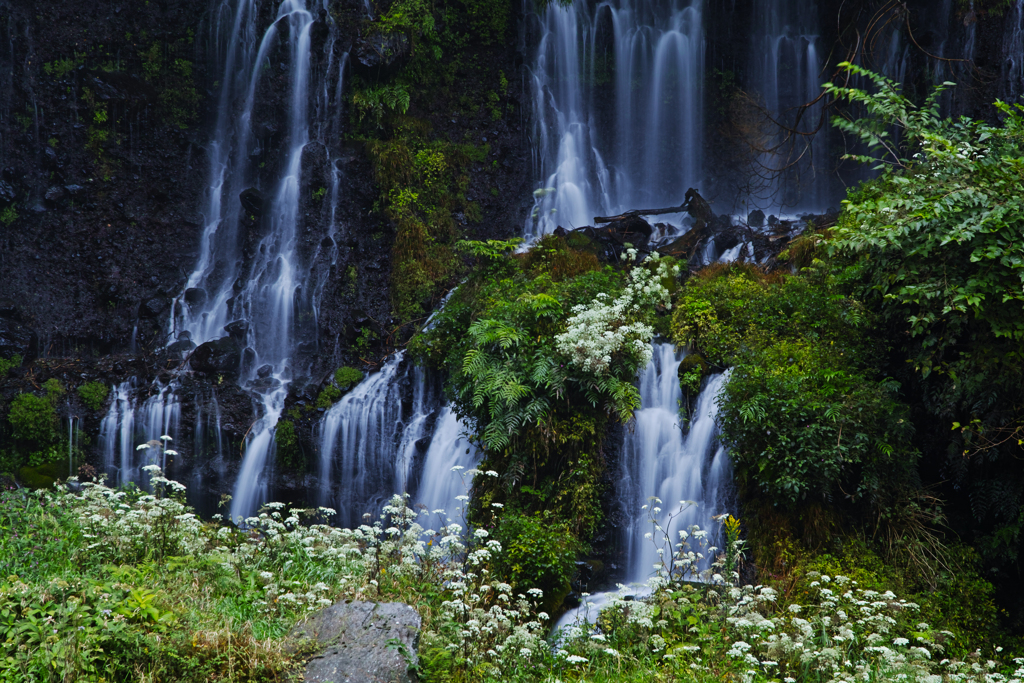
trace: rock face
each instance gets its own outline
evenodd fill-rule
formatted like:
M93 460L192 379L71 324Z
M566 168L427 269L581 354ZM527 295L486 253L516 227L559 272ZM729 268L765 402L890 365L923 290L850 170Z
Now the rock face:
M238 373L241 360L241 350L237 342L229 336L207 342L199 346L193 353L190 361L193 369L199 372L210 374L221 374L233 376Z
M421 622L420 616L411 606L400 603L376 603L357 601L338 602L312 616L291 633L294 638L315 640L325 648L323 652L309 661L306 666L304 680L309 683L413 683L417 678L408 670L417 663L416 650Z

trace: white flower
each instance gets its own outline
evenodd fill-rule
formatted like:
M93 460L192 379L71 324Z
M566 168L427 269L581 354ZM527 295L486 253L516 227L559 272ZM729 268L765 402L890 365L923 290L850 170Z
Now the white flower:
M621 655L618 651L614 649L609 647L604 649L604 652L615 657L619 657Z
M173 440L171 436L167 435L162 435L159 439L165 442Z

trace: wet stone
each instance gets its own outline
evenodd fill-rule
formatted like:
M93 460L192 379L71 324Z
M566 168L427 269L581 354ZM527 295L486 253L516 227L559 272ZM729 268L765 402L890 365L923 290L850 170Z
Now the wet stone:
M308 683L411 683L417 679L408 670L417 664L416 651L421 623L420 615L410 605L399 603L379 603L352 601L336 603L312 616L292 632L292 637L315 640L325 650L306 664L304 680Z

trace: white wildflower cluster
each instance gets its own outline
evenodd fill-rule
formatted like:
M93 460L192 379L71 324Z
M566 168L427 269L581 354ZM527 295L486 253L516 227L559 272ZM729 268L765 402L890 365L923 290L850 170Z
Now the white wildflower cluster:
M644 267L635 267L630 271L629 281L620 296L611 301L607 294L601 293L588 305L579 305L574 307L565 332L556 336L557 350L568 358L571 364L586 372L601 374L608 371L614 355L621 352L627 353L642 366L649 362L651 353L649 342L654 332L651 326L636 320L644 311L658 305L671 308L670 293L661 280L678 275L679 268L653 254ZM636 256L636 249L628 249L625 255Z
M86 550L94 556L100 555L112 561L124 562L153 555L185 555L195 553L207 547L202 523L181 500L185 487L163 477L159 467L154 465L145 468L150 475L155 494L130 494L127 490L116 491L103 485L90 482L80 484L80 496L59 495L66 490L63 486L56 496L50 495L52 503L73 508L78 516L88 543ZM164 497L168 491L174 497Z
M960 677L966 665L945 660L936 663L943 650L941 642L953 634L936 632L926 623L918 623L915 630L902 633L899 619L918 611L918 605L896 597L893 593L858 589L855 581L843 576L822 575L810 585L818 592L814 604L791 607L781 614L774 606L777 596L771 588L763 586L732 587L727 592L725 621L732 637L736 638L728 655L748 666L750 674L771 677L780 672L794 677L812 670L819 679L840 682L883 680L931 681L954 680L994 683L1008 679L989 677L983 667L972 671L979 676Z

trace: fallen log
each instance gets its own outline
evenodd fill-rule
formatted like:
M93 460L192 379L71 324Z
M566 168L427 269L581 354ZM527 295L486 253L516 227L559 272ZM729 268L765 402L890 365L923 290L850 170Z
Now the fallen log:
M604 217L595 217L594 220L596 224L609 223L630 218L652 215L660 215L672 213L679 213L687 211L685 203L684 204L677 207L671 207L658 209L640 210L632 210L616 216Z
M610 223L631 218L636 218L641 216L658 215L687 212L697 221L709 223L713 220L713 214L707 201L693 187L686 191L684 202L680 206L655 209L642 209L625 212L617 216L603 217L594 217L595 224Z

